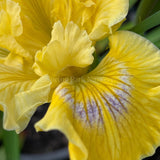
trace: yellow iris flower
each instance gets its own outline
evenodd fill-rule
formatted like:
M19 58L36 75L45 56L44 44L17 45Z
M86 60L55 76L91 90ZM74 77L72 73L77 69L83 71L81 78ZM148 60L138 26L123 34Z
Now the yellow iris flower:
M4 95L0 97L0 108L4 113L4 119L3 121L5 129L10 129L23 130L34 112L39 105L51 101L51 96L55 87L62 81L59 77L63 77L74 74L73 72L81 75L87 71L87 66L91 64L93 61L92 53L94 52L94 47L91 47L93 41L98 40L110 34L116 30L124 20L128 9L128 0L116 0L112 1L108 0L93 0L65 0L61 1L57 0L0 0L0 95ZM54 75L51 76L48 71L50 66L45 62L40 63L44 53L52 54L51 51L56 52L51 56L55 55L51 59L55 60L51 67L54 67ZM20 128L16 121L18 116L23 113L27 114ZM73 70L68 69L63 72L58 71L70 65ZM60 32L65 28L64 35L61 33L56 33L59 26L62 30ZM63 64L59 64L59 59L65 61ZM63 40L64 37L70 40ZM71 54L72 55L67 57L67 54ZM74 44L75 48L71 48ZM76 68L72 68L75 64ZM73 34L68 33L72 32L73 28ZM44 56L44 59L49 57Z
M102 160L106 159L113 160L138 160L153 153L155 148L160 142L160 110L159 106L160 90L160 50L145 39L134 33L126 31L121 31L113 33L119 26L123 21L126 15L128 7L128 0L67 0L0 0L0 8L1 6L0 38L0 108L4 113L4 128L9 129L13 129L19 132L23 130L38 106L47 102L52 102L44 118L35 125L37 131L45 131L57 129L63 132L67 137L69 141L70 160ZM87 73L88 67L93 61L92 55L94 51L93 42L110 34L114 33L109 37L110 45L110 51L93 71Z

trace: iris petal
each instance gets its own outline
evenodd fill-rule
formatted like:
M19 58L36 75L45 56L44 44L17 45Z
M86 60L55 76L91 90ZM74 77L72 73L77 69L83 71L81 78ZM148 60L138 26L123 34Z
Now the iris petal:
M50 79L48 75L46 75L40 78L33 84L29 90L21 92L17 94L16 94L15 98L16 108L17 114L16 121L18 125L18 127L16 130L17 133L19 133L26 128L30 119L38 107L43 104L46 103L50 102L50 97L51 83ZM19 107L20 106L22 107Z
M53 12L55 21L60 20L61 20L63 25L66 26L69 21L73 21L74 23L78 24L79 27L85 29L89 35L91 40L96 41L103 38L119 28L120 25L124 20L127 14L129 5L129 1L127 0L113 0L115 1L109 0L71 0L67 1L61 0L55 0L54 3L54 7Z
M4 112L3 121L3 125L5 129L9 130L13 130L13 129L18 131L24 128L29 121L30 117L34 112L36 107L43 103L48 102L48 98L50 90L50 83L51 83L48 78L43 77L39 78L35 73L28 69L23 71L21 67L18 69L17 67L5 65L6 64L0 64L0 109ZM19 113L21 113L21 118L25 110L25 115L23 118L23 124L22 122L18 124L17 123L17 118L19 118ZM23 102L21 100L22 97L24 97ZM32 109L28 108L32 105ZM26 95L28 95L27 97L26 99Z
M79 67L83 68L88 66L88 65L92 64L93 60L93 56L92 55L95 49L92 45L92 43L89 39L88 35L85 30L80 30L80 29L77 25L72 22L68 23L66 27L64 28L59 20L58 22L56 22L53 28L51 41L50 41L46 47L44 47L42 51L38 51L36 55L36 58L34 66L35 71L38 75L51 74L56 74L65 69L68 67Z
M20 13L21 9L19 5L13 1L11 0L3 0L5 1L0 1L1 8L0 9L0 35L11 35L17 37L15 36L20 36L22 34L23 30L22 24L20 16Z
M36 51L39 50L49 42L52 28L53 25L52 14L51 12L53 8L53 0L14 0L16 3L17 1L21 8L21 18L23 26L23 34L17 38L16 39L20 44L34 56Z
M105 160L103 159L118 160L124 159L133 160L138 160L153 153L154 151L154 147L160 144L160 119L159 115L160 111L159 104L160 90L159 92L160 66L160 51L155 46L145 39L131 32L123 31L114 33L110 38L110 51L106 57L102 61L95 70L82 77L71 80L67 80L59 85L55 91L52 98L52 102L44 118L39 122L35 126L38 131L58 129L64 133L69 140L69 144L70 158L74 160L98 160L96 159Z
M30 53L21 46L15 39L15 38L9 35L3 35L1 36L0 37L0 47L3 48L7 49L8 51L14 53L16 55L18 55L25 58L25 59L29 61L33 61L33 58Z

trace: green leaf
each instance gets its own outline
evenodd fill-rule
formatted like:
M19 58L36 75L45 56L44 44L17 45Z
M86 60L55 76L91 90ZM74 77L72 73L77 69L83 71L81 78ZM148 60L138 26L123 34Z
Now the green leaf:
M102 40L96 42L95 49L96 47L96 52L98 55L104 53L106 49L107 47L108 49L108 45L109 41L108 38L106 38Z
M129 8L132 8L134 5L138 0L130 0L129 3Z
M13 131L7 131L3 130L3 141L5 149L6 155L6 159L9 160L19 160L20 158L19 143L19 138L17 134Z
M96 67L99 63L100 62L99 57L99 56L95 51L93 55L94 56L94 60L90 67L89 66L88 72L92 71L95 67L96 69Z
M0 150L0 160L6 160L5 150L4 147L1 147Z
M135 26L135 23L133 22L126 22L128 23L124 23L119 29L120 30L129 30Z
M141 0L140 4L137 11L136 18L136 23L139 23L145 19L153 14L159 10L160 10L160 1L158 0Z
M20 156L19 143L19 136L13 131L7 131L1 128L2 132L2 138L3 142L6 155L6 160L20 160ZM0 121L3 122L1 121L2 119L2 112L0 112L0 119L1 119Z
M145 37L150 40L150 41L154 43L158 41L160 41L160 27L157 28L149 32Z
M159 18L160 20L160 9L159 11L149 17L140 23L136 25L136 26L131 29L131 31L141 34L142 34L148 30L154 27L159 25L160 23Z
M159 41L154 44L159 48L160 48L160 41Z

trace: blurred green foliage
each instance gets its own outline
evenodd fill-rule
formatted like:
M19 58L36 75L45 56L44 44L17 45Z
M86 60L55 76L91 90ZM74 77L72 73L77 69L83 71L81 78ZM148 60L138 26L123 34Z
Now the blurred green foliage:
M20 155L19 140L19 136L14 132L16 131L7 131L2 128L2 112L0 112L0 140L2 143L2 145L0 147L0 160L18 160L20 159Z

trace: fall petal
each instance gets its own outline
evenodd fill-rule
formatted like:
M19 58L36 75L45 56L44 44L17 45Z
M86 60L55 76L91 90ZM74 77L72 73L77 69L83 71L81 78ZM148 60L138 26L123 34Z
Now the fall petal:
M98 160L96 159L105 160L103 159L118 160L124 159L133 160L138 160L146 156L153 154L156 147L160 144L160 119L159 115L160 111L159 104L160 92L159 88L160 70L160 51L149 41L131 32L123 31L114 33L110 38L110 51L108 54L97 67L97 68L88 74L82 77L71 80L67 80L59 85L55 91L52 98L52 102L44 118L35 125L37 131L48 131L54 129L58 129L64 133L69 140L69 144L70 158L74 160Z

